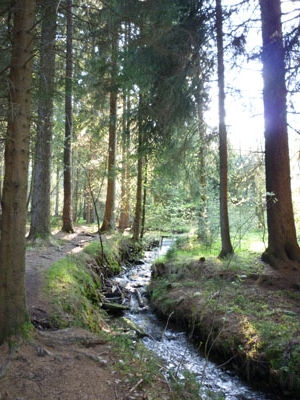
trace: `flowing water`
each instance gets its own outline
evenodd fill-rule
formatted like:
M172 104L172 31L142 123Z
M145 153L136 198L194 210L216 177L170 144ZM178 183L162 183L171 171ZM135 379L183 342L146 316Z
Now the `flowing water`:
M147 335L143 340L145 346L157 354L165 363L167 369L180 378L183 371L188 371L194 373L201 384L201 399L212 399L209 393L220 394L225 400L272 400L276 397L254 390L231 372L219 367L215 363L206 360L188 340L185 332L181 332L158 320L154 313L147 306L146 291L146 287L150 280L151 274L151 265L157 257L165 254L172 244L172 239L164 239L161 247L149 251L145 253L144 263L128 270L124 269L124 272L115 278L117 282L132 292L130 311L126 312L126 316L142 329ZM141 307L135 295L136 290L138 290L146 307Z

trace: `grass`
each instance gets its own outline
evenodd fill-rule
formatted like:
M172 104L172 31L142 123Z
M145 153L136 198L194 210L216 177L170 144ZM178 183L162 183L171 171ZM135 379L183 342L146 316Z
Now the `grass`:
M291 290L281 290L266 286L262 287L255 279L265 272L265 266L260 261L260 253L247 252L241 247L234 256L224 260L217 259L217 253L208 252L206 248L198 243L196 239L188 236L177 241L176 246L167 253L164 260L159 260L166 263L168 274L152 282L150 290L154 305L167 317L173 310L175 320L185 320L185 324L199 328L202 336L202 342L206 340L205 335L212 335L209 341L214 341L215 350L229 358L235 352L237 359L244 359L245 364L241 370L247 370L248 378L252 379L257 370L266 373L267 367L270 381L287 391L297 392L300 388L300 379L299 375L300 365L300 324L298 311L300 296L298 292ZM182 303L178 304L175 299L184 296ZM205 264L199 263L199 257L205 257Z
M86 327L92 331L97 332L101 331L104 324L105 313L101 308L102 299L101 290L101 281L99 276L93 272L91 265L96 264L96 259L101 257L101 247L99 242L92 242L86 246L82 252L75 255L69 255L64 258L57 261L46 271L46 283L47 289L55 310L55 322L61 327L66 327L72 325ZM105 268L110 271L109 274L112 275L120 271L116 250L114 246L110 247L109 243L105 243L103 247L106 263Z
M61 327L66 327L72 325L82 327L87 327L93 331L99 332L103 324L103 313L100 309L101 301L101 284L95 280L83 262L83 257L73 256L69 256L56 262L47 270L46 275L47 287L56 311L55 316L56 323Z
M156 400L180 400L184 399L189 400L199 400L202 398L199 394L200 386L194 374L187 371L184 374L184 379L180 379L174 371L166 371L162 362L153 352L149 350L139 341L134 341L124 334L120 334L110 338L112 345L119 356L119 361L115 366L116 370L126 377L126 383L133 387L140 382L143 392L147 393L147 399ZM222 398L217 397L209 397L216 400Z

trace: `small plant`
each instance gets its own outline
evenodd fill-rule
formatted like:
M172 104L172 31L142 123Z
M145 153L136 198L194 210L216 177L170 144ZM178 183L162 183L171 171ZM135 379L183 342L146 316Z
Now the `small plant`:
M27 341L28 340L30 339L34 331L34 328L31 322L28 321L28 322L23 325L22 328L22 338Z

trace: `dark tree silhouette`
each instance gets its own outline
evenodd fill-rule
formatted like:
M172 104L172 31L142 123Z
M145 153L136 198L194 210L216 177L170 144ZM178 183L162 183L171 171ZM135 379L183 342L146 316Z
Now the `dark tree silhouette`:
M220 216L221 238L222 248L219 257L223 258L233 253L233 248L231 242L230 235L228 211L228 166L227 143L227 132L225 120L225 97L224 60L223 37L223 17L221 0L216 0L216 18L217 40L218 77L219 99L219 146L220 168Z
M7 134L5 144L5 171L2 203L2 230L0 246L0 343L13 334L19 333L22 327L28 320L25 295L25 254L26 242L25 238L26 218L27 211L26 206L28 171L30 126L30 110L32 82L33 46L34 38L35 8L36 4L34 0L12 1L13 23L13 33L9 89L9 105Z
M264 87L263 91L265 126L265 155L266 177L267 205L268 247L263 255L263 259L275 267L283 271L289 266L300 268L300 250L297 242L292 202L290 179L290 171L287 124L285 70L285 51L283 46L281 20L281 0L260 0L263 47L262 55Z

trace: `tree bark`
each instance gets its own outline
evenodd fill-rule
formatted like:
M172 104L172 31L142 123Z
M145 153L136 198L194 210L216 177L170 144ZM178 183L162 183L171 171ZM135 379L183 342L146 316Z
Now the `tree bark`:
M222 258L233 253L233 248L231 242L230 235L228 211L228 176L227 141L227 132L225 120L225 91L223 41L223 20L221 0L216 0L216 17L217 39L218 77L219 99L219 146L220 168L220 218L221 238L222 248L219 257Z
M121 187L121 205L119 223L118 229L122 232L129 227L129 209L130 211L129 202L130 180L129 154L130 138L130 120L129 116L130 108L130 102L129 95L125 94L123 101L123 121L122 144L122 164Z
M143 98L140 94L139 105L139 113L138 136L138 140L137 159L138 157L137 166L137 180L136 195L135 210L133 226L133 240L137 242L140 241L141 230L142 214L143 190L143 167L144 163L143 162L144 158L143 141L143 129L142 118Z
M263 50L262 54L264 87L263 92L265 127L265 155L266 177L267 205L268 247L263 255L263 259L281 270L290 265L299 268L300 264L300 250L297 242L291 193L289 152L287 126L285 67L285 52L283 47L281 21L281 5L280 0L260 0L262 28Z
M55 52L54 47L56 31L57 0L50 0L46 2L41 1L42 28L41 39L40 59L39 84L38 124L37 129L37 139L35 153L35 162L33 182L33 189L31 211L31 224L28 239L33 240L40 238L46 239L51 234L50 227L50 188L51 166L52 123L53 115L54 82L55 62Z
M117 43L118 37L115 22L113 25L111 34L112 46L111 70L110 105L109 137L108 162L108 170L107 187L105 211L101 231L103 232L115 229L115 208L116 186L116 165L117 143L117 86L116 82L117 68Z
M72 102L73 82L73 33L72 0L67 0L66 10L67 30L66 55L66 67L65 90L65 129L64 152L64 194L63 213L62 218L63 222L62 231L65 232L70 233L74 232L72 221L73 221L72 210L72 145L73 123L73 106Z
M147 169L148 165L147 158L148 157L144 156L144 160L143 175L144 175L143 180L143 187L142 191L143 191L142 205L141 222L141 226L140 239L142 240L144 236L146 225L146 213L147 195L148 175L148 171Z
M18 0L12 2L12 9L14 13L14 19L11 65L9 84L9 102L8 125L5 147L5 171L2 204L2 233L0 245L0 343L13 334L19 333L24 323L28 322L28 315L26 307L25 284L25 250L26 206L28 171L30 127L30 108L32 84L33 47L34 37L35 11L36 4L34 0Z

